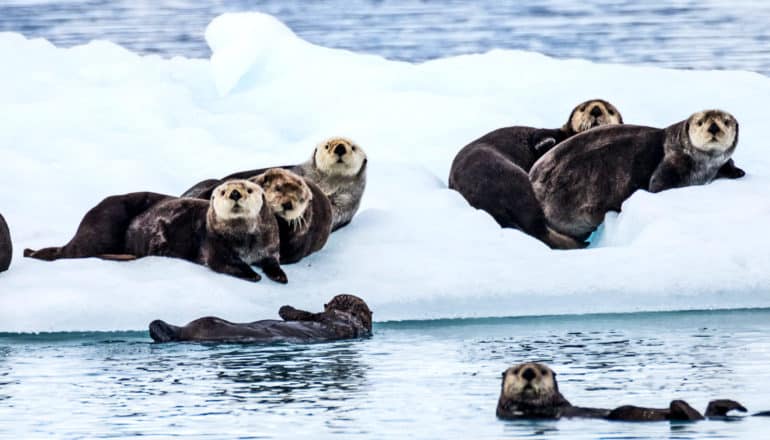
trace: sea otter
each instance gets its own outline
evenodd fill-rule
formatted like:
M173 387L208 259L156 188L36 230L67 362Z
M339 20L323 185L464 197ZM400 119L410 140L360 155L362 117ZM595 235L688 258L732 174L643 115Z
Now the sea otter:
M560 142L582 132L600 126L622 124L623 120L619 111L609 102L599 99L594 99L579 104L572 111L567 121L561 128L550 129L516 126L497 129L475 140L461 149L452 163L448 183L450 188L459 191L472 207L486 211L503 227L519 229L556 249L584 248L585 244L550 228L530 183L528 172L535 161Z
M172 325L160 320L155 320L149 324L150 337L156 342L194 341L201 342L246 342L253 343L296 342L317 342L366 337L371 335L372 325L372 313L365 302L358 296L343 294L336 296L324 306L324 312L313 313L286 306L280 308L279 315L283 320L264 320L247 323L234 323L215 317L206 317L197 319L181 327Z
M598 418L610 420L637 421L652 421L675 420L689 421L700 420L704 418L700 413L683 400L671 401L668 408L649 408L626 405L614 409L590 408L573 406L559 391L555 372L545 364L531 362L512 366L503 372L501 390L496 412L498 417L504 419L549 419L572 418ZM735 410L746 412L745 408L736 401L725 399L710 401L705 417L723 417L730 411Z
M309 182L316 184L329 199L332 207L332 232L348 224L359 208L366 184L367 156L363 149L351 140L343 137L332 137L318 144L314 150L311 158L305 162L298 165L293 165L274 167L287 169L303 177ZM229 179L249 179L265 172L269 168L262 168L252 170L237 172L220 179L207 179L196 184L183 193L182 197L208 198L213 188L217 185Z
M213 193L210 202L198 199L180 198L154 193L144 192L108 197L87 213L81 222L74 237L63 247L51 247L38 250L26 249L23 256L49 261L65 258L99 257L103 259L125 261L147 256L163 256L183 259L207 266L213 270L251 281L258 281L262 278L251 268L251 264L259 264L268 277L284 284L287 279L279 264L279 239L278 226L270 208L264 202L262 189L254 183L243 180L234 180L218 186Z
M577 135L561 143L543 156L534 164L529 174L534 193L541 205L549 226L560 233L578 240L586 239L602 221L607 211L619 211L622 204L635 191L639 189L655 192L691 185L700 185L710 182L717 177L740 177L745 173L734 166L730 158L738 143L738 123L731 114L719 110L707 110L693 114L687 119L663 129L642 126L624 125L599 127Z

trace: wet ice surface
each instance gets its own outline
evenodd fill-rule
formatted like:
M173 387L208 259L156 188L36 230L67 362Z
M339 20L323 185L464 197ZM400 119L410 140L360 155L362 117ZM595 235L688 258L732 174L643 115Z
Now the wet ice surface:
M131 435L200 437L312 438L404 438L515 438L543 434L550 438L728 438L757 438L770 427L770 418L750 418L736 422L708 421L689 424L651 423L647 424L573 420L504 422L494 416L501 372L511 364L527 360L545 361L556 369L562 393L575 405L613 407L622 404L666 406L670 399L683 398L702 411L710 398L735 398L752 410L769 409L770 310L700 312L377 323L371 340L313 345L245 345L151 344L145 332L0 335L0 437L117 437Z
M224 12L259 11L274 15L286 23L302 38L320 45L382 55L390 59L421 61L461 54L484 52L494 48L530 50L561 58L582 58L594 61L694 69L736 69L770 73L770 25L770 3L747 0L696 1L692 0L635 2L624 0L553 0L526 2L484 0L475 2L452 0L439 2L366 0L310 2L258 1L237 0L210 2L179 0L171 2L139 2L128 0L9 0L0 5L0 31L20 32L28 36L44 37L58 45L69 46L86 43L93 39L108 39L140 53L207 58L210 52L202 37L203 31L211 19Z

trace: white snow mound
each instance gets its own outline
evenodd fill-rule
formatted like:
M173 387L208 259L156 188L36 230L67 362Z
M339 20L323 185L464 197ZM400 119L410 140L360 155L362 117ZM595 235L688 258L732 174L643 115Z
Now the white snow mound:
M0 210L10 225L16 251L10 271L0 274L0 331L41 331L143 329L155 317L179 324L203 315L216 315L239 322L272 317L283 303L315 310L336 293L349 292L365 297L379 321L387 320L770 306L770 152L766 144L766 102L770 102L770 79L757 73L721 71L681 71L553 59L534 53L499 50L414 64L316 46L302 40L271 16L252 13L220 15L207 27L206 38L214 53L210 61L137 55L103 40L68 49L9 33L0 34L0 58L10 60L0 71ZM576 103L598 96L615 103L628 123L665 127L707 107L731 111L742 124L735 162L749 173L745 178L653 194L638 191L624 205L621 214L610 213L588 250L553 251L519 231L499 228L489 215L470 208L460 195L446 188L447 171L456 152L468 142L493 129L507 125L560 126ZM249 168L303 162L319 140L336 134L352 137L368 151L369 179L361 209L351 225L333 234L325 249L299 263L285 266L290 282L284 286L265 279L253 285L184 261L156 257L123 264L92 259L45 262L21 258L23 249L65 244L86 211L108 195L144 190L178 194L199 180Z

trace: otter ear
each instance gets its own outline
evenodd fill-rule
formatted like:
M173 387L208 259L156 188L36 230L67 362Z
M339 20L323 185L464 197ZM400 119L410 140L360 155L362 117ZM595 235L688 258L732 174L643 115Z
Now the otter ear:
M506 376L507 370L503 371L501 374L502 378L504 378Z
M313 167L317 169L318 168L317 166L316 157L318 150L317 146L314 150L312 159L313 165Z
M263 173L250 179L252 182L260 186L268 185L272 181L274 176L270 173L266 171L266 172Z

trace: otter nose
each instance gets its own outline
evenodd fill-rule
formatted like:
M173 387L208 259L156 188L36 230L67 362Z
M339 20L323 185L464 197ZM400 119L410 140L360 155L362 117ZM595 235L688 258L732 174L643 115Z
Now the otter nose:
M602 111L598 106L594 106L591 111L590 114L590 115L594 117L598 117L602 115Z
M532 368L528 367L523 371L522 376L525 380L531 381L536 375L535 371Z
M717 134L720 130L720 129L717 124L712 122L713 123L709 126L708 131L710 133L713 135Z
M290 210L294 207L293 206L292 202L286 202L281 205L284 210Z
M242 198L242 194L237 190L233 190L230 194L229 197L231 200L236 201L240 200Z
M343 144L337 144L334 150L334 153L339 156L343 156L346 152L346 150Z

